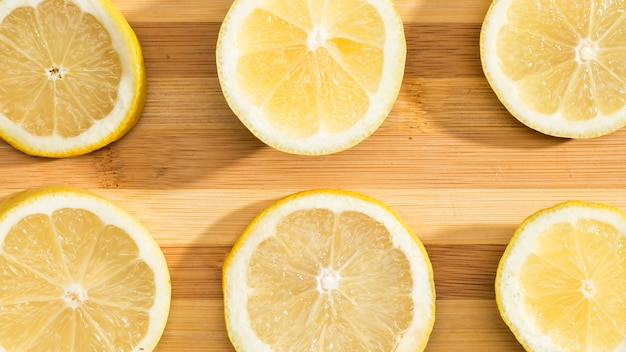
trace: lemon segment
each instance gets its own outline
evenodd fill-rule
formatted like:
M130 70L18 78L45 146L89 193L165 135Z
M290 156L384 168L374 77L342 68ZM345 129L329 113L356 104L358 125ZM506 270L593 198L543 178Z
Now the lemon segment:
M622 351L626 346L626 309L623 303L626 297L626 216L618 209L601 204L571 201L540 211L526 219L519 227L506 250L499 265L496 280L496 299L502 316L521 343L530 351Z
M88 1L42 0L29 2L5 0L0 7L0 59L5 68L0 83L0 136L15 147L29 154L48 157L63 157L84 154L102 147L122 137L135 125L142 112L146 96L146 79L141 48L134 32L122 15L109 0Z
M291 153L312 155L329 154L350 148L372 134L387 116L396 100L403 76L406 48L402 22L392 1L384 0L373 1L351 0L342 2L302 0L293 1L279 0L252 1L248 0L236 0L232 5L222 24L216 49L218 74L223 93L229 105L242 122L261 140L276 149Z
M358 350L409 351L424 350L434 323L435 296L432 269L428 256L422 244L391 210L376 200L351 192L328 190L315 190L295 194L279 201L262 212L251 222L233 248L224 264L223 283L227 329L234 346L238 351L264 351L313 350L336 351Z

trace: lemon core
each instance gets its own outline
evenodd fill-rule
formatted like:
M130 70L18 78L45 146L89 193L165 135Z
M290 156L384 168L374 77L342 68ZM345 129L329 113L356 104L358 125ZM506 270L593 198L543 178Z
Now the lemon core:
M89 298L86 291L80 284L76 283L70 283L65 288L65 292L63 296L63 299L67 307L73 308L77 308L84 302Z
M577 46L575 50L576 54L576 61L580 63L586 63L592 60L597 60L597 54L598 48L597 43L589 39L581 39Z
M322 293L326 293L332 290L337 290L339 286L340 276L338 272L330 268L323 268L317 278L317 290Z

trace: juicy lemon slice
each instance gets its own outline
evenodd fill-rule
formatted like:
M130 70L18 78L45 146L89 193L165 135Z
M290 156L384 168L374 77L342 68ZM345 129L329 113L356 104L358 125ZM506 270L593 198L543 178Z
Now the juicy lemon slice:
M434 323L435 297L432 268L427 253L419 240L390 208L371 198L352 192L329 190L313 190L294 194L279 201L262 212L250 223L234 246L223 266L223 284L226 324L230 339L238 351L420 351L425 348Z
M276 149L291 153L313 155L328 154L347 149L367 138L381 125L397 99L404 72L406 46L402 21L392 0L367 0L330 1L308 0L235 0L221 26L216 50L218 75L224 96L234 112L248 129L261 140Z
M0 61L3 65L3 72L0 78L0 136L16 148L29 154L50 157L63 157L83 154L95 150L121 138L135 125L141 114L146 96L146 81L142 53L137 37L122 15L109 0L3 0L0 4Z
M498 267L495 289L497 303L502 316L520 342L530 351L626 351L626 245L626 215L616 208L600 204L570 201L540 211L529 217L520 225L507 248Z
M67 188L51 187L22 192L0 204L0 323L0 351L152 351L157 344L165 327L169 311L170 295L169 271L162 252L148 231L128 213L103 198L82 190Z
M626 38L623 34L623 22L626 17L626 2L616 1L495 0L484 18L480 41L482 65L487 78L496 94L512 115L528 126L546 134L560 137L587 138L608 134L626 125Z

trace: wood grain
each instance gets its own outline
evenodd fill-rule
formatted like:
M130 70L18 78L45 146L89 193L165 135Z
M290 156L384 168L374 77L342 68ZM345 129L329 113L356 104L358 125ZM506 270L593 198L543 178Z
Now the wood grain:
M0 197L27 188L53 184L66 184L90 189L120 204L147 226L166 254L172 275L173 295L171 316L157 351L232 351L222 320L221 265L236 238L255 214L274 201L296 191L314 188L342 188L362 192L378 199L395 209L424 242L433 263L437 292L437 320L427 351L522 351L520 346L499 317L494 301L493 282L498 260L517 224L537 210L571 198L602 202L626 209L626 130L592 140L570 140L547 137L523 126L507 113L491 90L482 73L478 46L481 23L490 0L396 0L405 27L408 49L405 77L398 100L387 120L375 134L352 149L332 156L306 157L278 153L255 139L232 114L221 94L215 67L215 43L222 19L232 2L228 0L114 0L138 35L144 51L149 86L146 107L139 123L123 140L85 156L56 160L29 157L0 142Z

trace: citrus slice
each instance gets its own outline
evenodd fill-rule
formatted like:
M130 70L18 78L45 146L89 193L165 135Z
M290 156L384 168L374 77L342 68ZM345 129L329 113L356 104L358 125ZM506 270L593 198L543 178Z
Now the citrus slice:
M99 196L78 189L54 187L23 191L0 204L0 323L0 351L152 351L160 339L169 313L170 285L168 269L162 252L150 234L141 224L122 209Z
M574 138L592 138L613 132L626 125L626 38L623 34L623 24L626 17L626 2L615 1L495 0L491 5L484 19L480 41L482 65L487 78L497 96L514 117L531 128L551 136Z
M519 226L505 251L498 268L495 287L497 304L504 320L524 347L530 351L626 351L626 245L626 215L616 208L601 204L570 201L540 211L529 217Z
M262 141L274 148L289 153L309 155L329 154L350 148L370 136L383 122L397 99L404 72L406 46L402 21L392 0L357 0L335 1L303 0L235 0L222 23L216 49L218 76L226 101L245 126Z
M427 253L419 240L391 209L376 200L357 193L333 190L311 190L288 196L263 211L249 224L233 247L223 266L223 285L226 325L231 342L238 351L422 351L425 347L434 323L435 297L432 268Z
M64 157L88 153L121 138L135 125L142 112L146 95L146 80L142 53L137 37L123 16L109 0L3 0L0 4L0 61L4 65L0 82L0 137L16 148L28 154L47 157Z

